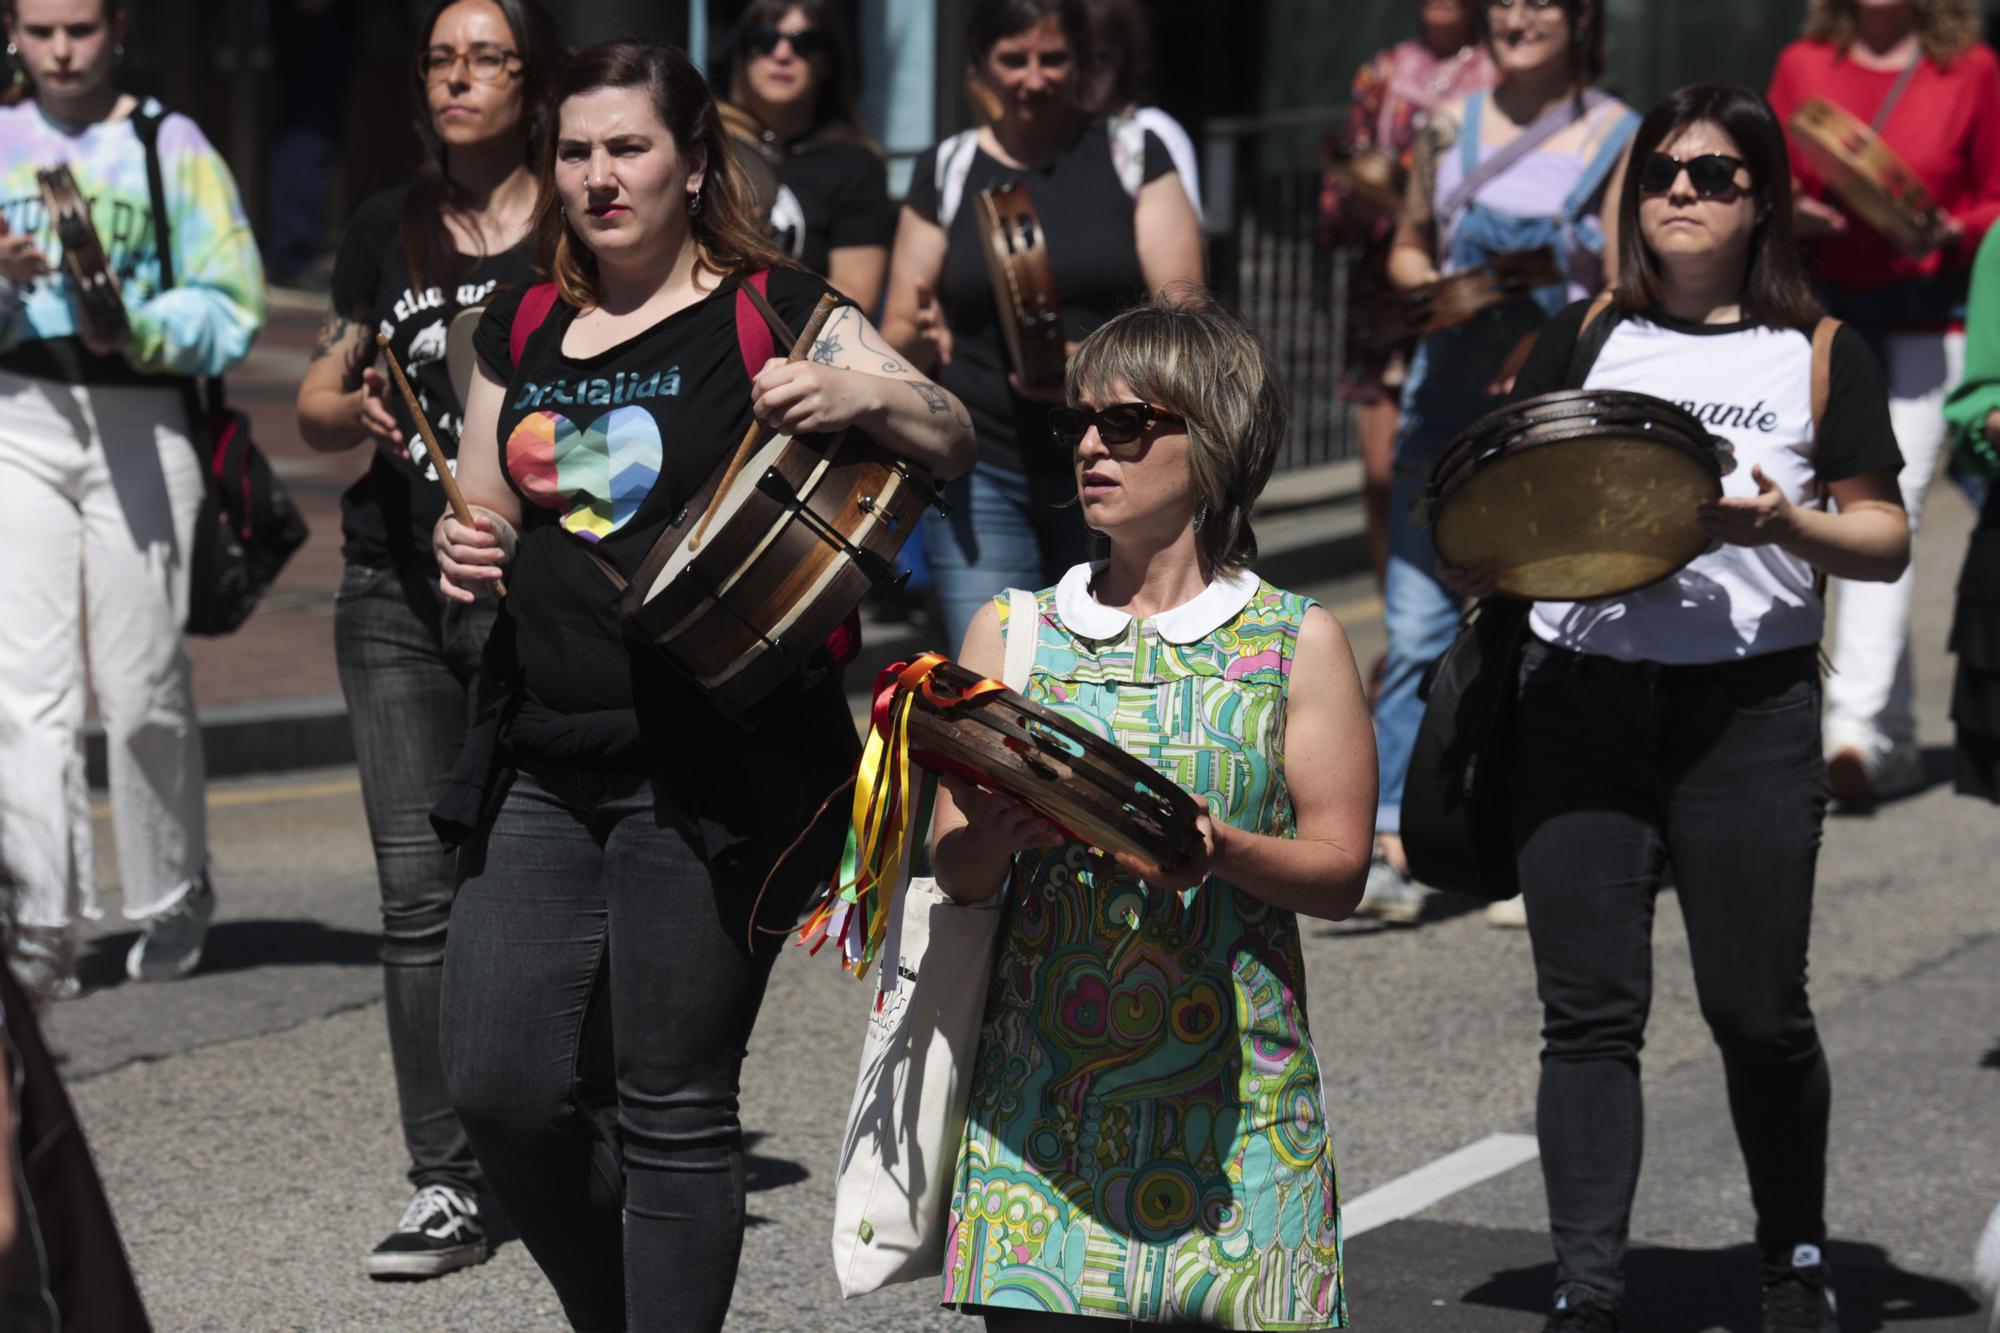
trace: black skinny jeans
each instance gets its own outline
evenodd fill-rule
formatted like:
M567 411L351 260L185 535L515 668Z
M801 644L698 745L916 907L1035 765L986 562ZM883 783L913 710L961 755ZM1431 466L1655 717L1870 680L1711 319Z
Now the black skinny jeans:
M846 812L836 805L773 881L753 924L750 914L765 872L853 762L858 746L844 709L834 705L814 735L767 749L752 741L686 752L681 773L641 768L582 770L542 764L515 774L489 831L464 849L445 965L443 1044L447 1082L493 1191L579 1330L706 1330L720 1328L732 1293L744 1226L744 1172L738 1111L738 1075L774 957L813 884L836 860Z
M1537 1122L1560 1290L1617 1303L1641 1154L1640 1052L1650 1002L1652 914L1663 867L1671 859L1702 1012L1721 1050L1733 1119L1757 1216L1756 1239L1768 1262L1787 1263L1794 1244L1823 1244L1829 1077L1806 992L1807 958L1815 866L1827 796L1819 736L1820 687L1815 650L1800 649L1710 667L1620 663L1531 641L1522 664L1516 738L1516 842L1545 1026Z
M349 564L336 601L334 650L350 718L381 894L386 1017L411 1181L417 1187L440 1184L475 1193L480 1179L476 1160L446 1094L438 1048L439 997L447 927L457 880L455 860L439 845L427 817L454 767L473 708L480 656L495 616L491 599L466 607L443 598L434 568L399 570Z

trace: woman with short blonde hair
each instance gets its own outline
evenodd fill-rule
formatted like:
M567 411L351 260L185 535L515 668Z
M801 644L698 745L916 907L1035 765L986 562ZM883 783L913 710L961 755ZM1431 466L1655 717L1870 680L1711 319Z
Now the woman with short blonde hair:
M1813 0L1802 37L1781 53L1767 96L1783 122L1809 101L1825 99L1869 125L1921 181L1938 205L1937 225L1919 245L1901 247L1845 208L1793 142L1799 235L1812 247L1813 274L1831 313L1856 327L1870 342L1887 375L1895 433L1903 456L1902 497L1914 530L1947 433L1942 411L1945 396L1963 375L1965 307L1972 258L2000 212L2000 61L1979 39L1976 0ZM1908 793L1922 784L1923 769L1917 744L1908 638L1913 582L1908 574L1892 584L1835 583L1836 617L1823 737L1832 792L1840 800L1857 804Z
M980 607L965 638L960 661L986 676L1000 673L1008 634L1034 636L1028 698L1120 746L1191 791L1206 807L1190 862L1169 872L1125 857L1108 864L1013 801L953 777L938 798L933 842L937 882L957 900L1000 902L1000 948L979 1042L945 1260L943 1301L982 1316L995 1333L1044 1333L1113 1320L1178 1327L1324 1329L1346 1323L1334 1154L1307 1020L1299 916L1343 919L1359 899L1370 853L1375 766L1367 709L1344 631L1324 607L1257 577L1249 518L1288 420L1282 386L1269 356L1238 318L1200 298L1167 297L1116 316L1084 340L1068 367L1064 405L1049 414L1055 446L1068 453L1083 520L1106 541L1106 559L1077 565L1037 597L1033 619L1011 622L1005 595ZM1133 1001L1076 1002L1096 977Z

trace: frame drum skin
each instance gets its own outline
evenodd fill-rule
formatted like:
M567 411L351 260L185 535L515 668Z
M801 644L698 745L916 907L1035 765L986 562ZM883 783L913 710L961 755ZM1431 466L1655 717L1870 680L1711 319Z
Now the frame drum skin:
M1867 124L1830 102L1818 98L1798 107L1789 124L1802 153L1845 205L1861 220L1904 249L1920 252L1929 247L1936 226L1937 208L1928 188Z
M1419 520L1427 520L1441 560L1456 567L1495 570L1501 593L1533 600L1585 600L1627 593L1668 578L1713 544L1696 519L1697 506L1722 496L1721 478L1735 465L1726 447L1680 407L1649 395L1605 390L1555 392L1500 409L1465 432L1443 453L1417 503Z

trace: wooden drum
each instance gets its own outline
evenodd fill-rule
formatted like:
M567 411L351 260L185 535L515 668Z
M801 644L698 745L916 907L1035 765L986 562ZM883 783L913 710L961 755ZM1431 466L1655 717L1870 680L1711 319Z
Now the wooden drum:
M1015 181L978 193L978 218L1002 336L1023 386L1035 392L1057 392L1062 388L1067 356L1059 304L1044 233L1026 187Z
M1394 156L1379 149L1346 143L1329 135L1322 143L1319 154L1321 169L1337 182L1345 197L1347 207L1359 221L1372 222L1394 216L1402 206L1405 174Z
M1805 103L1792 115L1789 126L1803 155L1838 197L1857 217L1903 249L1920 252L1932 248L1939 213L1929 190L1911 168L1864 122L1827 100L1817 99Z
M1612 390L1566 390L1528 399L1491 413L1454 440L1439 459L1412 508L1418 523L1429 527L1441 561L1461 568L1493 570L1504 594L1536 600L1580 600L1624 594L1669 577L1712 544L1697 522L1697 505L1721 497L1721 478L1735 467L1727 445L1711 436L1699 421L1675 404L1648 395Z
M1361 337L1367 343L1381 349L1467 323L1485 311L1529 296L1536 290L1565 281L1554 254L1547 248L1499 256L1420 287L1381 295L1359 305L1354 314L1362 323Z
M1198 804L1179 786L1140 759L1005 687L976 691L982 678L949 660L938 658L914 689L908 728L911 759L925 767L962 776L1019 800L1077 840L1106 852L1126 852L1169 871L1182 865L1200 843Z

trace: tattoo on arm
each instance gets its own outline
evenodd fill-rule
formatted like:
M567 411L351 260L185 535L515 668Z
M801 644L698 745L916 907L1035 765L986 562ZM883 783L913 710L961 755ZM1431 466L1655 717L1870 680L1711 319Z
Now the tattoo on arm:
M902 375L911 373L910 368L903 363L885 343L879 343L869 340L870 327L864 318L861 322L857 337L862 349L881 357L880 373Z
M950 411L950 400L948 395L941 389L931 384L912 380L907 382L909 386L926 404L931 414L942 414Z
M320 327L314 342L310 359L316 361L324 358L332 353L336 345L354 326L354 322L346 318L336 311L329 310Z
M831 367L835 365L835 359L842 349L842 342L836 337L829 334L821 336L811 349L810 357L815 363Z

